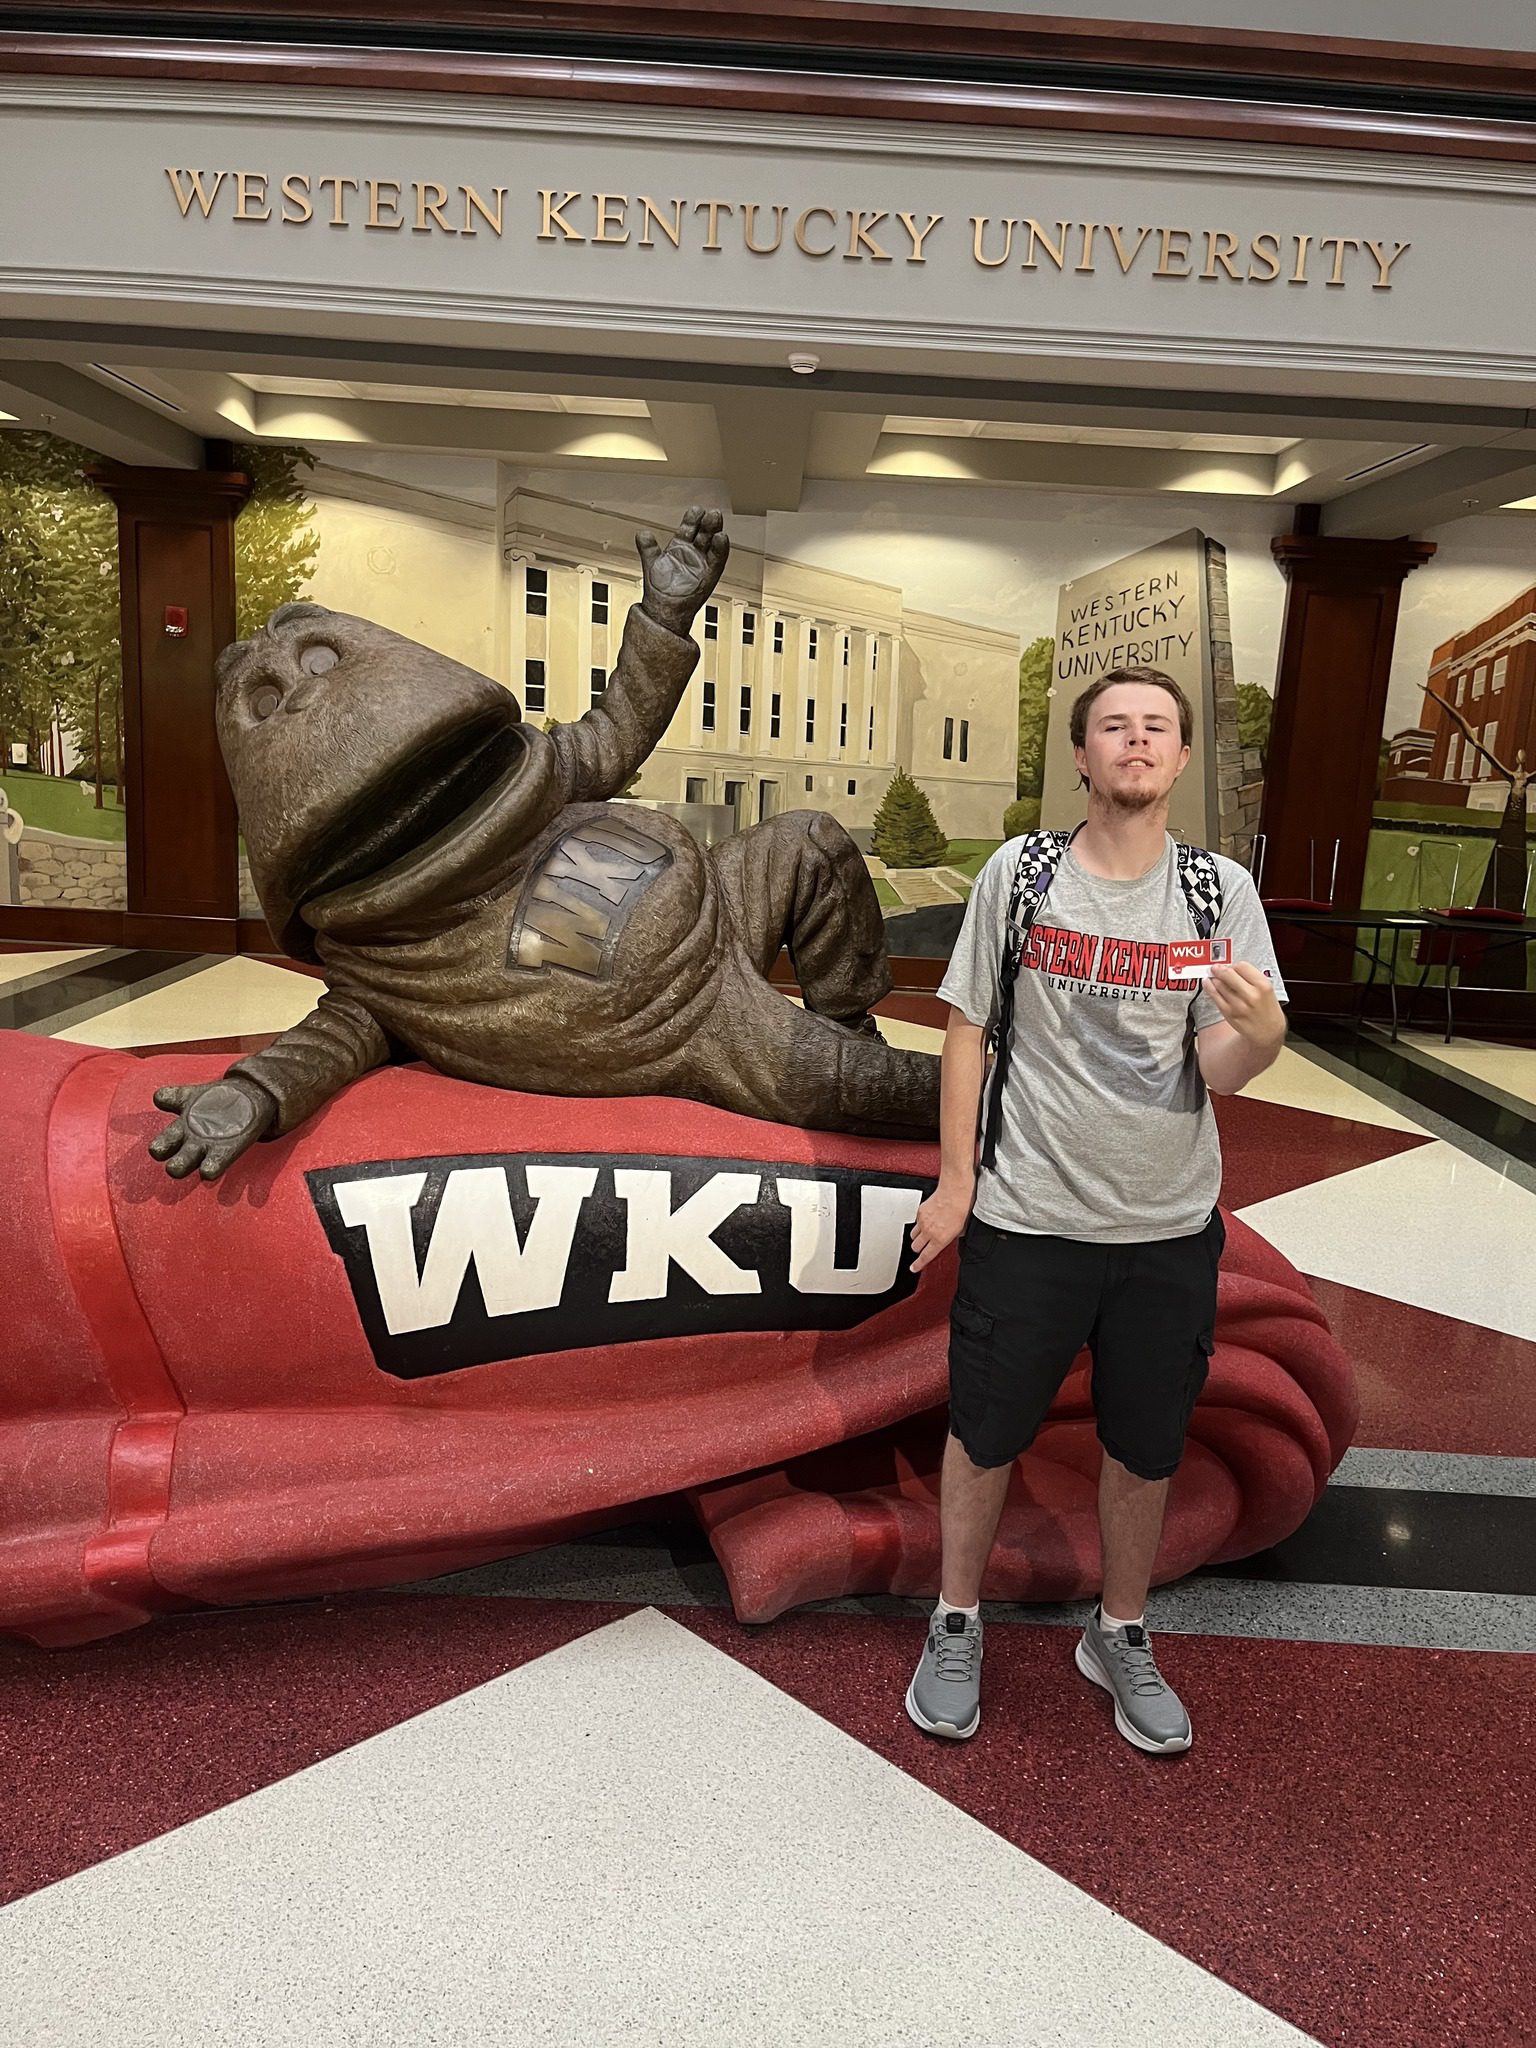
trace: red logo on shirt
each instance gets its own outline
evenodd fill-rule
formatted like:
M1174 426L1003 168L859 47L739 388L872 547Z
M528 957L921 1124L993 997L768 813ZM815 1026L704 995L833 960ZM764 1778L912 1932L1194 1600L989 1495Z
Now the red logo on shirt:
M1126 939L1084 933L1037 924L1032 928L1020 965L1064 981L1096 984L1117 989L1160 990L1188 994L1188 985L1169 981L1169 945L1163 942Z

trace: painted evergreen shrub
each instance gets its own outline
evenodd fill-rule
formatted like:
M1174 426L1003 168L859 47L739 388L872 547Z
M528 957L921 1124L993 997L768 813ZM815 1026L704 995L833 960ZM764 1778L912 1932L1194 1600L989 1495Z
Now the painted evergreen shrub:
M872 839L874 853L888 867L902 869L935 866L946 859L948 848L948 838L938 825L927 795L905 770L896 769L875 816Z

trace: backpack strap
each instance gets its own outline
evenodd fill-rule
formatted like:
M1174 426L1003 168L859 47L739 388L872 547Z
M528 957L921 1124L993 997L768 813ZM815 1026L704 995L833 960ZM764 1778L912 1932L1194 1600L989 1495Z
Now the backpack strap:
M1223 891L1220 873L1214 856L1205 849L1176 842L1176 855L1180 885L1189 914L1198 936L1203 939L1210 938L1223 911Z
M995 1020L991 1035L994 1063L983 1121L981 1165L990 1169L995 1162L1001 1102L1012 1053L1015 986L1028 936L1042 906L1062 856L1074 833L1038 830L1024 835L1008 901L998 982Z

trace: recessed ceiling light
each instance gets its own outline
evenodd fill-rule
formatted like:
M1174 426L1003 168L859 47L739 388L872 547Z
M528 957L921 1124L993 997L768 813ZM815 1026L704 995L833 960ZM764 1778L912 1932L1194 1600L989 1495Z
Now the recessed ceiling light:
M649 408L643 400L608 396L571 396L511 390L297 377L240 371L238 379L253 391L274 396L549 413L606 418L649 418Z

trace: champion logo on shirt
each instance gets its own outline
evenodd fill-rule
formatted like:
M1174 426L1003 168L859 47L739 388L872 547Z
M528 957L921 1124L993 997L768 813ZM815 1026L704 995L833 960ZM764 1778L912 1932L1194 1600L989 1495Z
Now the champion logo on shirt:
M1170 992L1187 1001L1193 992L1190 982L1170 979L1168 968L1168 943L1090 934L1036 923L1030 934L1021 959L1021 969L1043 974L1053 986L1108 999L1150 1001L1153 991Z

